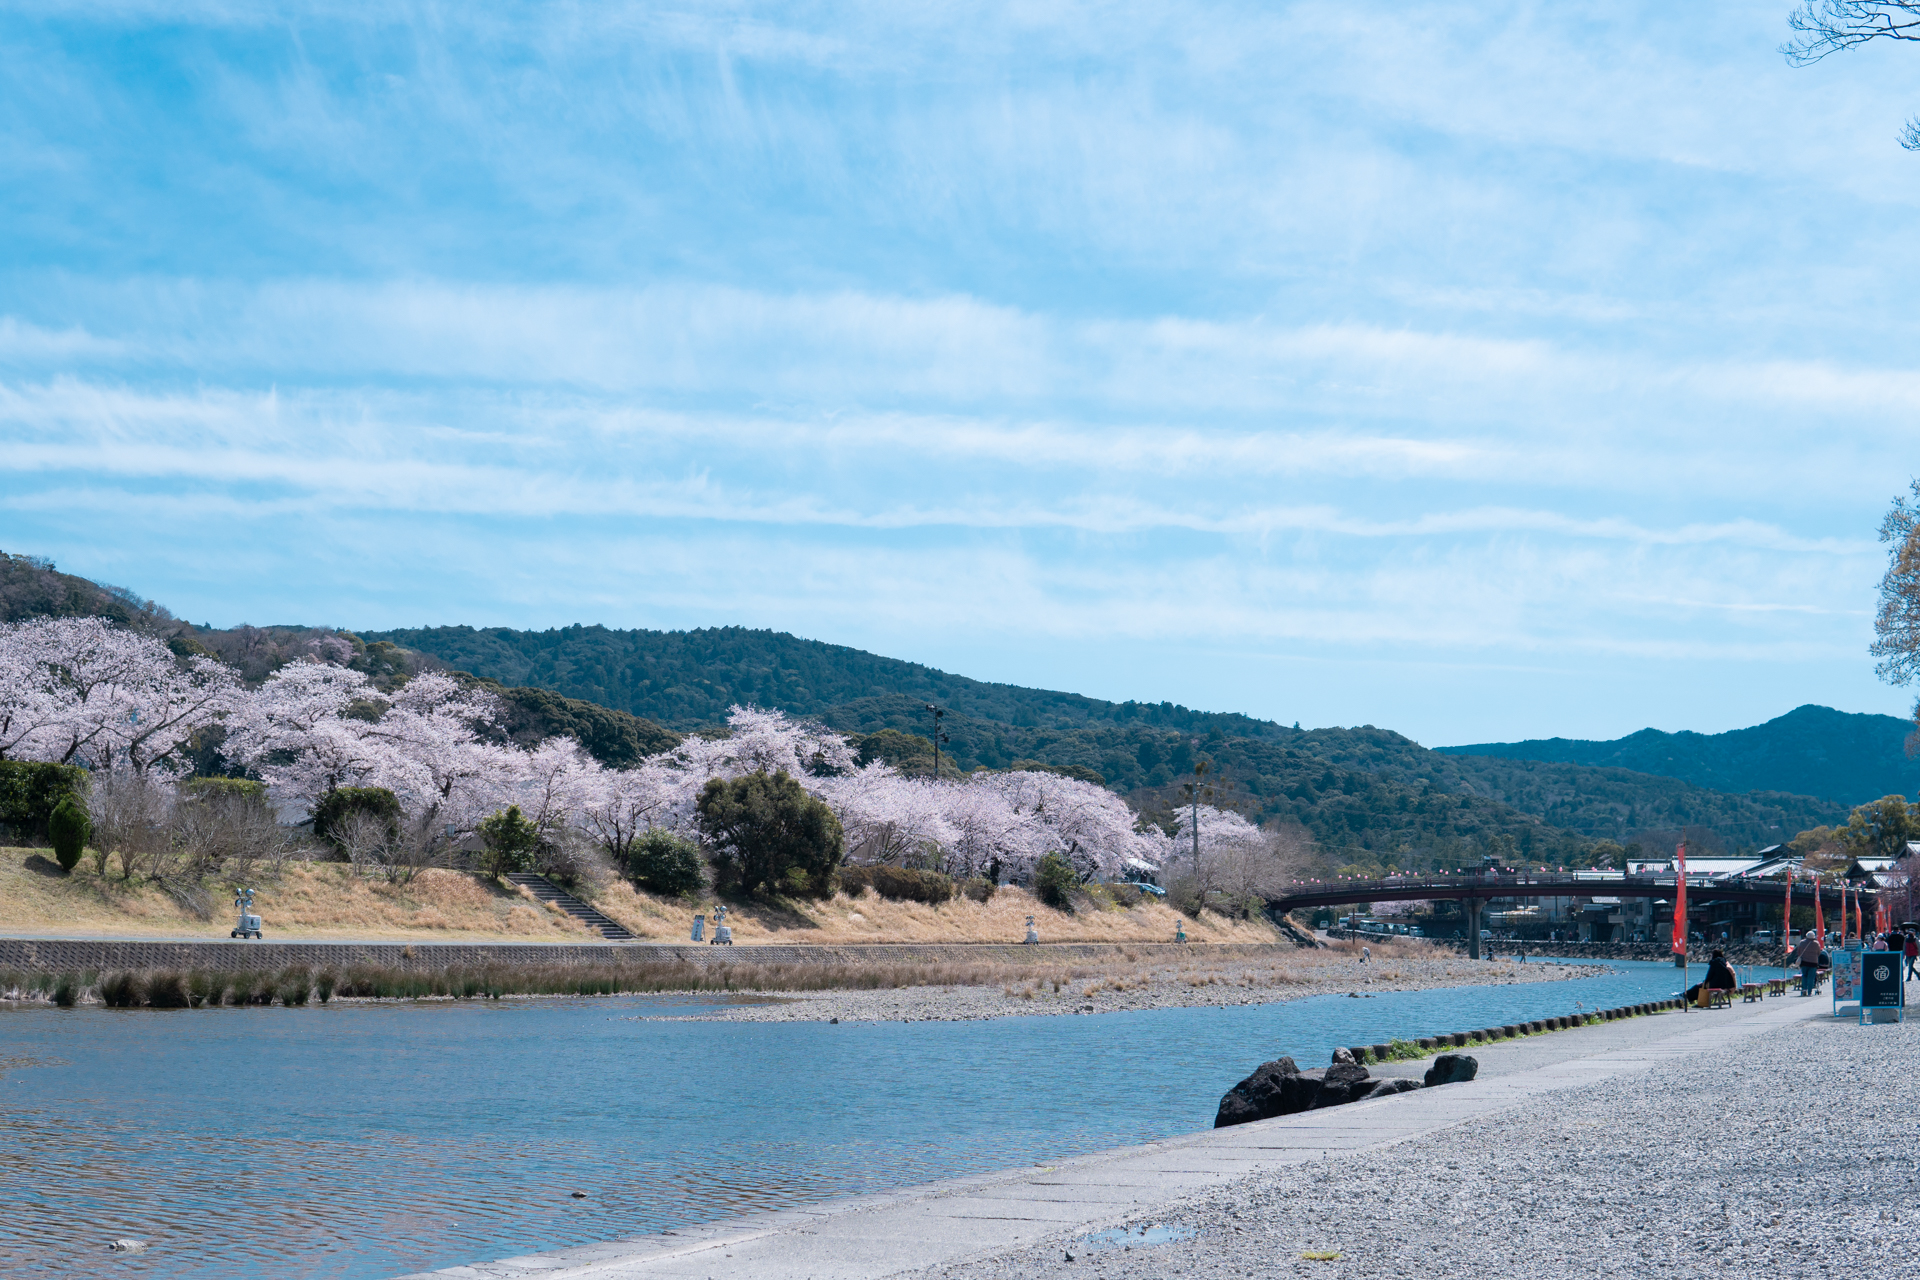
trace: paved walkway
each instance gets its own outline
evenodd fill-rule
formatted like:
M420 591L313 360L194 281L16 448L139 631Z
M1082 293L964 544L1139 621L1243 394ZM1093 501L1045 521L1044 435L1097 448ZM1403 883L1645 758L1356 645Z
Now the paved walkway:
M1246 1175L1401 1142L1524 1104L1530 1097L1652 1069L1802 1019L1828 1015L1831 1001L1824 995L1810 999L1788 996L1711 1012L1674 1012L1477 1048L1480 1076L1472 1082L1212 1131L1062 1161L652 1235L424 1273L477 1280L590 1277L598 1280L872 1280L1033 1244L1047 1236L1075 1237ZM1375 1074L1419 1074L1425 1064L1402 1064Z

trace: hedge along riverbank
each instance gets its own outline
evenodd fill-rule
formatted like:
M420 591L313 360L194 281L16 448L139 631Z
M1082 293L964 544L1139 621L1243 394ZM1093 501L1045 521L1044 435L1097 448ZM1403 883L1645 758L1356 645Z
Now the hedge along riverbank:
M511 995L605 995L667 993L741 993L895 989L928 986L993 987L1016 983L1054 983L1057 987L1098 973L1063 956L1043 957L1032 948L1015 948L1013 961L986 955L939 961L902 956L856 963L746 961L706 964L680 960L557 964L481 964L417 968L369 963L316 967L300 963L244 970L168 967L139 968L0 970L0 998L61 1003L98 1002L113 1007L175 1008L227 1004L305 1004L311 994L323 1003L336 996L380 999L469 998Z
M0 971L81 971L193 969L254 971L298 965L340 971L351 965L383 966L413 971L498 966L687 964L697 966L780 965L848 966L995 962L1024 965L1128 961L1249 960L1290 957L1298 950L1289 944L1061 943L858 943L724 946L639 943L527 944L363 942L142 941L103 939L15 939L0 939Z
M1356 1063L1365 1065L1418 1059L1455 1049L1594 1025L1634 1017L1647 1016L1681 1008L1684 1002L1675 998L1560 1016L1412 1040L1398 1039L1379 1044L1347 1047Z

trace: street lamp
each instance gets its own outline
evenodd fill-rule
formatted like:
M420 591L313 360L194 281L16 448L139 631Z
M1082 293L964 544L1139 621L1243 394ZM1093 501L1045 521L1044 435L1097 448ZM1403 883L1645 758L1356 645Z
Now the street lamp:
M941 745L950 740L942 730L940 724L942 717L946 714L945 710L930 702L923 706L933 716L933 728L932 739L934 750L933 777L937 780L940 751Z

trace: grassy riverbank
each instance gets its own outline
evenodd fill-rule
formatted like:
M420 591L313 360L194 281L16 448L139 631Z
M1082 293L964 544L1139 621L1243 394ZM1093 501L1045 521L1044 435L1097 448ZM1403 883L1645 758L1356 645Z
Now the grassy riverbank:
M542 995L699 994L765 995L769 1000L701 1016L740 1021L923 1021L1107 1012L1168 1007L1262 1004L1342 991L1359 999L1388 992L1495 983L1554 981L1591 973L1586 967L1461 961L1412 942L1378 948L1368 961L1354 948L1278 951L1255 956L1202 949L1174 958L1116 948L1100 959L939 961L909 959L845 964L728 962L702 965L674 961L456 966L437 970L367 964L322 968L292 965L256 973L164 968L138 971L0 972L0 1000L163 1008L274 1004L296 1006L339 999L493 998Z
M1193 942L1270 944L1279 937L1266 920L1232 920L1208 913L1197 920L1182 917L1157 899L1128 906L1088 895L1072 913L1056 912L1019 888L1002 888L985 904L962 896L938 905L841 894L825 900L783 899L730 904L728 921L738 942L786 944L1020 942L1031 914L1045 942L1171 942L1182 927ZM254 879L256 907L272 937L297 940L582 942L599 940L584 925L522 891L471 873L430 868L403 885L359 874L345 863L291 861L278 868L260 867ZM148 879L96 872L90 857L64 876L43 849L0 848L0 935L95 937L226 937L231 927L228 888L209 884L173 892ZM573 892L647 942L687 941L695 913L714 914L716 900L649 896L610 874L582 881Z

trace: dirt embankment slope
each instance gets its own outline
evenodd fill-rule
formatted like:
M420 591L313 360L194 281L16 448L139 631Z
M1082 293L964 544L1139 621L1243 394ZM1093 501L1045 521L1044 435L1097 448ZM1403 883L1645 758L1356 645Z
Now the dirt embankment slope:
M1050 910L1019 888L1003 888L984 904L961 897L937 906L862 896L729 907L728 921L738 942L789 944L1020 942L1030 914L1046 942L1171 942L1181 927L1194 942L1271 943L1278 936L1264 921L1186 920L1157 900L1124 909L1090 903L1072 914ZM598 942L585 926L518 889L463 872L427 869L406 885L360 876L346 864L295 862L255 881L255 907L271 935L282 938L435 941ZM96 872L89 857L65 877L42 849L0 848L0 934L83 937L226 937L232 926L231 895L216 888L211 918L202 918L156 884ZM574 892L645 941L687 941L695 913L714 914L716 902L655 898L611 876L579 885Z

